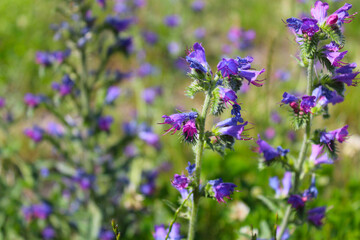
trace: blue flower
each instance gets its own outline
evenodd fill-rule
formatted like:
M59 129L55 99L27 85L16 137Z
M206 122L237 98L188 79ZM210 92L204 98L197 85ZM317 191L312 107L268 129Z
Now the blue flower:
M312 209L307 212L307 220L311 223L315 225L317 227L319 227L323 225L323 223L322 221L325 216L326 208L324 205L323 207L319 207L315 208Z
M216 180L211 180L208 182L211 186L212 184L212 189L214 192L216 200L220 203L222 202L226 203L227 202L223 199L226 198L231 199L230 196L235 190L233 189L237 187L238 186L232 183L224 183L222 179L221 178Z
M186 57L186 61L190 64L190 68L192 68L201 72L206 73L208 72L209 68L208 64L206 60L205 51L203 47L202 47L200 43L196 43L193 45L193 49Z

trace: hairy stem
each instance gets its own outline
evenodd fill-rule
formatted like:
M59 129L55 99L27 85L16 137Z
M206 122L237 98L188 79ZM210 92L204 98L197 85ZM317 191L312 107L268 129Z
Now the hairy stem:
M295 195L298 191L298 189L300 185L300 181L302 176L303 165L305 161L308 147L308 143L310 138L311 130L311 124L312 118L311 114L309 114L309 118L307 122L306 122L304 135L302 144L298 159L296 163L296 167L297 171L295 173L293 192ZM314 62L314 61L313 57L312 59L308 59L307 78L307 85L306 94L311 96L313 85ZM277 235L277 238L280 240L283 235L285 230L287 227L290 218L291 212L291 206L289 205L286 210L284 217L280 226L280 230Z
M198 117L199 121L199 138L196 144L195 149L195 161L196 165L194 177L194 181L193 200L190 218L189 228L188 235L188 240L193 240L195 236L195 233L197 217L198 206L200 197L200 193L199 189L200 183L201 163L203 150L204 146L205 124L206 118L210 105L211 100L212 90L209 90L206 94L202 111L201 115Z
M193 192L192 192L188 194L187 198L183 200L183 201L179 207L176 211L174 215L174 217L170 224L168 232L166 236L165 240L168 240L169 237L174 223L175 223L176 220L178 215L185 204L189 199Z

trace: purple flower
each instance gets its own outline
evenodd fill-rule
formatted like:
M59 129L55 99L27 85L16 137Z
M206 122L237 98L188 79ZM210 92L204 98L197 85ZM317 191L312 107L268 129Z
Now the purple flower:
M195 120L197 118L198 114L197 112L190 112L188 113L181 113L173 114L169 116L165 115L162 116L163 119L164 117L164 122L159 124L170 124L172 127L167 130L166 129L166 133L172 131L172 134L181 129L184 125L186 123L191 120Z
M51 66L53 62L53 57L51 53L42 51L38 51L37 53L36 51L36 63L42 65L46 67Z
M353 19L357 13L355 13L351 15L347 12L352 8L352 5L347 3L345 3L344 6L335 11L332 15L329 16L329 19L332 18L334 22L336 18L337 20L337 24L340 26L345 23L350 23Z
M193 0L192 6L191 4L193 11L198 12L202 11L205 6L205 1L201 0L195 0L194 2Z
M312 161L315 165L326 164L333 164L334 160L327 155L329 154L325 152L324 148L325 147L321 145L317 145L313 144L312 147L312 151L310 157L310 161Z
M237 95L236 94L233 90L225 88L218 86L220 98L224 103L226 106L230 101L230 104L235 104L237 99Z
M295 33L299 34L299 32L301 28L303 23L302 20L295 18L288 18L286 21L288 27L294 31Z
M196 168L196 164L194 163L195 164L191 164L191 162L188 162L188 167L186 167L186 171L187 170L189 175L191 176L194 172Z
M106 104L112 104L118 97L121 93L121 89L119 87L115 86L112 86L108 88L107 93L105 99Z
M154 73L155 72L155 68L149 63L145 63L141 65L138 70L137 73L139 77L145 77Z
M159 149L160 149L161 145L160 146L160 141L159 136L151 131L140 131L138 135L140 139L144 141L147 144L154 147L154 148Z
M96 0L100 7L105 8L106 6L106 0Z
M113 29L118 32L121 32L127 30L130 25L134 22L134 19L130 18L120 19L119 17L115 16L108 16L105 21L105 23L111 27Z
M177 15L169 15L165 17L164 20L165 25L167 25L169 27L176 27L180 24L181 20L181 18Z
M314 8L311 9L311 14L314 19L316 19L321 25L325 20L327 15L327 11L329 7L328 3L324 2L324 3L320 1L316 1L314 5Z
M28 137L30 138L36 143L40 142L43 138L44 130L37 126L33 126L33 128L27 128L24 130L24 134Z
M99 236L99 240L113 240L115 239L115 235L113 231L104 229L103 227L100 231Z
M186 61L190 64L190 68L192 68L201 72L206 73L208 72L209 68L208 64L206 60L205 51L201 44L199 43L195 43L193 46L193 50L188 53L188 56L186 56Z
M82 169L77 169L75 176L73 176L73 181L77 183L83 191L84 190L89 190L93 185L95 180L95 176L87 173Z
M301 196L297 195L291 195L288 200L288 203L292 205L293 208L298 209L299 209L304 207L305 203L302 198Z
M335 70L336 75L332 78L336 81L345 83L348 86L356 86L358 82L354 81L357 76L360 73L358 72L353 72L353 70L357 67L356 63L352 63L344 66L342 66Z
M220 127L233 126L237 125L238 121L236 118L229 118L227 119L222 121L218 123L217 123L216 127Z
M144 31L142 34L143 37L148 44L153 45L157 43L158 41L158 35L156 33L149 31Z
M307 34L310 38L311 37L317 32L320 30L319 26L317 24L318 21L315 19L307 18L303 18L302 21L301 30L303 34Z
M259 153L262 153L264 158L265 158L265 162L268 162L273 160L278 157L282 156L286 156L286 154L290 151L287 149L283 150L280 146L276 149L272 147L265 141L260 138L260 135L258 135L258 140L255 142L258 144L259 148Z
M238 74L238 63L236 60L229 58L224 58L218 63L217 67L218 71L220 71L221 72L223 77L229 77L232 75L234 76Z
M232 183L224 183L222 179L220 178L221 179L213 180L209 181L209 183L212 187L213 193L214 191L215 196L214 196L219 203L223 202L225 203L227 202L223 199L226 198L231 199L230 196L235 191L234 188L238 186Z
M56 51L52 52L52 56L54 60L55 61L56 61L60 64L68 57L70 56L71 52L71 50L69 49L67 49L63 51Z
M143 178L145 179L145 183L144 183L140 186L140 190L143 194L147 196L152 196L150 195L154 194L156 188L155 181L158 175L158 171L156 170L151 171L143 172Z
M306 95L302 97L302 102L301 100L300 108L305 114L310 113L312 108L315 107L316 103L316 101L315 103L316 97L314 96L306 96Z
M64 127L61 125L54 122L49 122L47 126L47 130L48 134L56 137L62 137L64 134Z
M153 234L154 239L157 240L165 240L167 234L169 230L170 229L165 229L164 225L159 225L155 226L155 231ZM181 227L179 223L174 223L174 224L169 235L169 240L181 240L182 237L180 233L180 227Z
M142 95L143 100L148 104L153 104L154 101L157 96L161 96L162 94L162 88L159 86L157 87L145 88L147 89L143 90Z
M342 62L341 61L347 53L348 51L341 52L337 51L339 50L339 46L334 42L332 42L329 44L324 46L324 52L323 52L326 58L328 59L332 66L339 67L345 64L346 63Z
M302 198L304 201L308 201L313 199L316 198L317 198L318 192L318 191L315 184L315 175L313 175L312 178L310 187L304 191Z
M133 0L133 3L135 7L140 8L145 6L146 4L146 0Z
M137 149L135 145L131 144L127 145L124 149L124 153L126 157L131 158L135 157L137 154Z
M196 121L197 120L193 119L186 122L183 127L183 134L185 138L185 140L189 142L193 142L196 138L198 131L196 125Z
M32 108L34 108L38 106L42 101L43 100L42 96L38 95L34 95L30 93L27 93L24 97L24 101L26 105Z
M70 78L68 74L66 74L62 79L62 83L60 84L56 82L53 82L52 84L52 88L57 91L58 91L61 96L64 96L70 94L75 84L73 80Z
M205 37L206 33L206 29L202 27L200 28L195 29L194 34L195 38L199 39L203 39Z
M266 129L264 133L265 137L268 139L273 139L275 137L276 133L275 129L272 127L270 127Z
M289 80L291 75L289 71L284 70L280 69L279 69L275 72L274 76L275 78L280 80L281 81L285 82Z
M320 106L326 106L331 103L334 105L336 104L344 101L344 99L342 96L338 95L336 91L331 91L327 88L321 85L320 86L313 90L312 95L316 97L316 100Z
M32 206L24 207L23 206L22 211L26 220L29 221L30 221L33 219L45 219L52 213L52 209L50 205L44 202L43 203L31 205Z
M180 189L184 189L188 187L190 182L190 180L184 175L180 175L176 174L175 173L173 181L172 179L171 182L172 184L175 188Z
M53 227L49 226L48 226L44 228L42 232L43 239L48 240L55 238L56 233Z
M271 114L271 119L273 122L278 124L282 122L282 119L278 112L273 111Z
M331 131L330 133L334 135L334 137L337 141L341 143L345 141L348 135L348 125L345 125L344 127Z
M317 227L319 227L323 225L323 223L322 221L325 216L326 208L324 205L323 207L319 207L315 208L312 209L307 212L307 220L313 224Z
M248 122L244 122L246 123L238 125L233 125L224 127L220 127L218 131L222 134L220 135L226 135L231 136L237 139L238 140L249 140L249 138L244 138L243 131L244 131L244 127L248 124Z
M120 51L124 53L125 55L129 55L133 50L133 42L132 37L127 37L123 38L117 38L115 43L111 46L109 47L107 51L107 55L109 56L117 51Z
M237 122L242 123L243 123L243 118L241 116L241 106L235 103L235 104L232 105L231 115L233 115L235 120L237 120Z
M6 99L2 97L0 97L0 108L3 108L4 107L6 103Z
M180 50L180 47L178 43L173 41L169 43L167 47L168 51L170 54L171 55L175 55L179 54Z
M265 72L265 69L263 69L259 71L253 70L239 70L239 73L238 73L240 77L244 78L249 81L249 85L250 83L258 87L262 86L264 84L260 82L264 81L262 80L257 80L258 76Z
M113 117L111 116L103 116L98 119L98 126L101 131L104 131L109 132L111 124L113 123Z
M291 172L286 172L282 180L282 186L281 188L279 180L276 176L269 179L269 183L270 187L274 189L276 192L276 197L283 197L287 196L290 190L291 186L291 180L292 176Z

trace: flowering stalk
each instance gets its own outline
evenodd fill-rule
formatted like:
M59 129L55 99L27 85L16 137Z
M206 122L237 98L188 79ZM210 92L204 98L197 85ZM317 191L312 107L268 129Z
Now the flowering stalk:
M287 200L287 205L284 216L276 234L278 239L287 239L289 236L287 228L290 222L301 223L308 223L317 227L322 227L326 209L325 205L308 210L306 203L317 197L318 193L315 183L316 170L320 168L321 164L332 164L337 157L336 150L337 142L342 143L348 135L347 126L328 132L325 128L312 131L312 118L319 116L326 118L331 117L328 110L330 103L334 105L344 100L345 85L356 86L356 76L360 73L353 70L357 67L355 63L348 64L342 61L347 51L340 52L345 43L342 31L342 24L351 22L355 14L351 15L347 12L352 8L351 4L346 4L327 17L328 4L317 0L311 10L312 18L290 18L286 20L288 28L295 34L297 42L300 46L300 65L307 68L307 81L306 94L300 97L284 92L281 104L287 104L291 109L295 129L305 128L302 143L298 158L293 163L288 161L286 154L289 150L283 150L280 146L276 150L259 137L257 143L267 165L277 162L281 163L286 170L292 172L286 172L287 177L283 179L283 186L286 186L286 191L280 187L276 176L270 179L270 186L276 190L277 196ZM310 187L304 191L299 191L305 176L312 174ZM314 77L314 70L316 61L322 64L323 68L319 74ZM309 144L311 144L311 154L308 158ZM307 167L303 168L305 163Z
M302 169L303 171L303 165L306 158L307 151L309 143L311 131L311 125L312 117L309 117L309 118L305 125L305 129L303 137L303 140L301 148L299 155L299 157L296 163L296 167L294 183L293 194L294 194L298 193L299 183L303 174ZM307 83L306 94L311 96L313 84L314 60L313 57L312 59L308 59L307 76ZM289 205L286 209L284 217L280 226L280 230L277 233L277 239L281 239L287 227L290 218L291 212L291 205Z
M202 156L204 148L205 138L204 134L205 132L205 127L206 117L208 113L211 101L212 94L212 90L210 86L210 89L205 95L204 105L203 106L201 115L198 117L199 125L199 138L196 144L194 152L195 152L195 164L194 187L194 193L193 202L191 210L190 221L189 225L188 240L193 240L195 235L197 216L198 207L200 196L200 184L201 166Z
M191 71L189 74L193 81L187 89L186 93L189 97L193 97L197 93L202 91L205 95L205 99L200 115L194 108L193 112L176 113L169 116L165 115L163 124L168 124L172 126L165 133L171 132L174 133L180 130L184 141L195 144L194 150L195 156L195 163L191 164L186 168L190 176L175 174L171 184L181 193L183 200L191 191L193 198L192 203L187 205L190 212L185 213L189 216L188 240L194 240L197 222L197 216L200 198L205 197L215 199L220 203L226 203L225 198L230 199L231 194L235 191L236 185L232 183L224 182L221 178L214 180L210 180L200 185L201 174L202 156L205 147L224 155L225 149L229 149L233 150L233 146L236 140L248 140L244 134L245 128L249 122L244 122L240 112L241 108L237 101L237 97L236 92L239 91L243 81L245 81L258 87L262 85L261 81L256 78L266 70L258 71L251 69L252 57L241 58L237 57L236 59L224 58L220 61L217 67L217 71L214 75L206 60L204 48L196 42L186 58ZM206 119L209 112L216 116L221 115L224 110L230 106L232 107L231 113L232 117L218 123L209 131L205 130ZM154 237L158 237L162 239L164 228L163 226L156 226ZM175 240L174 236L179 237L178 229L169 235ZM175 213L175 219L178 213Z

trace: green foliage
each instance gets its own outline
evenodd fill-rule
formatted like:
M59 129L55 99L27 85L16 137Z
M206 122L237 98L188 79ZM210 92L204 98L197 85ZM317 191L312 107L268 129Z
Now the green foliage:
M325 25L321 26L321 30L326 34L326 36L336 43L342 48L345 44L345 38L340 28L337 24L331 25L323 24Z
M200 83L198 79L195 78L195 76L189 73L188 75L194 80L191 82L190 86L188 86L185 92L186 96L191 97L189 98L194 98L194 97L198 92L202 92L205 91L204 86Z
M219 90L219 88L215 88L217 89L214 89L211 100L211 113L216 116L221 115L225 109L225 106L223 102L220 97Z
M301 58L306 65L307 63L307 59L310 59L314 57L317 51L317 49L319 42L319 36L316 34L310 38L304 38L301 40L300 51Z

